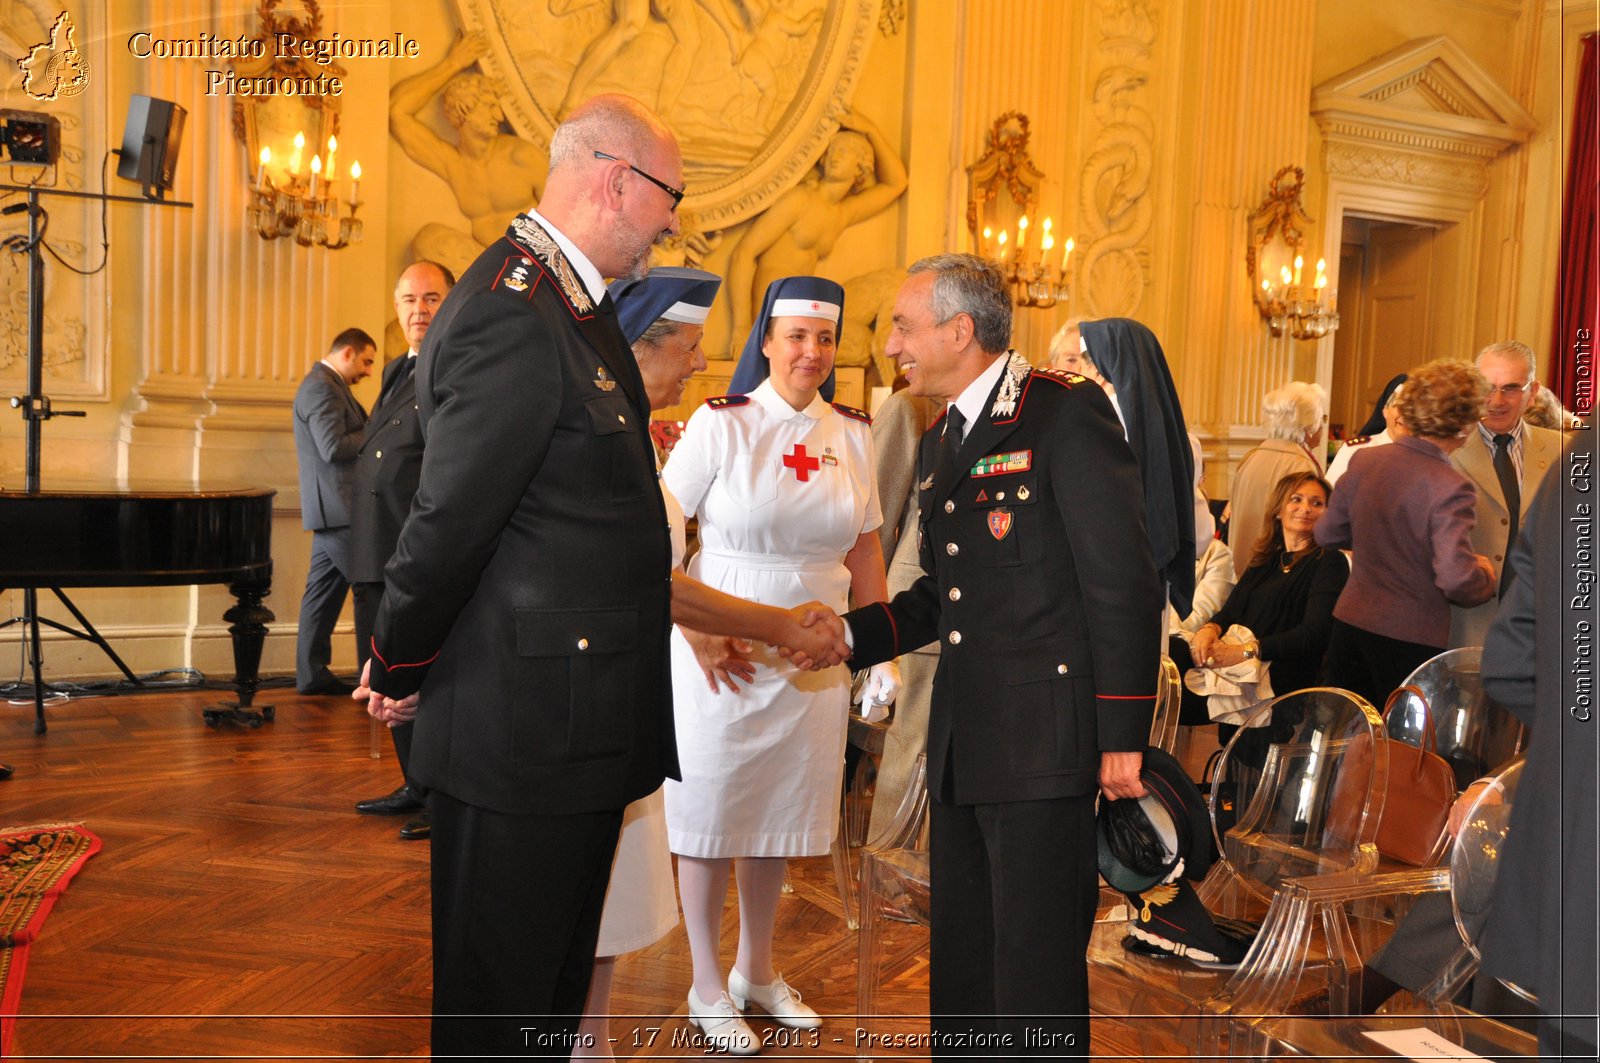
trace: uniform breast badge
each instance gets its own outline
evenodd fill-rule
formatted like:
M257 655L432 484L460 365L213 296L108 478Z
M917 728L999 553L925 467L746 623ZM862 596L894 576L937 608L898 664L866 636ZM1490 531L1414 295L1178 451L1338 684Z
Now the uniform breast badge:
M823 465L833 466L837 466L839 463L837 456L835 455L832 447L825 447L824 452L820 460Z
M1032 465L1032 449L1022 451L993 454L981 457L971 468L969 475L975 478L1029 471Z
M1002 540L1008 535L1013 523L1013 514L1007 509L1002 508L993 510L987 515L987 523L990 533L996 541Z
M1026 484L1018 486L1016 496L1019 501L1026 501L1031 497L1031 493Z
M611 392L616 386L616 381L608 376L604 367L597 367L597 376L593 383L601 390L605 392Z
M927 478L918 483L919 490L927 490L932 489L934 477L930 474Z

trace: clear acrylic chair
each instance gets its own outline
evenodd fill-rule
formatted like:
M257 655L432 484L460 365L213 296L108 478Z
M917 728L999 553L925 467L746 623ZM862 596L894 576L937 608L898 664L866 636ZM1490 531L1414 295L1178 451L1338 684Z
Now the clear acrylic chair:
M859 859L855 856L866 843L872 800L872 791L883 756L888 726L887 722L870 722L852 713L848 722L847 744L852 753L847 759L847 773L840 808L840 822L831 850L834 875L848 929L855 930L859 927L858 874Z
M1174 752L1179 732L1179 721L1183 688L1181 675L1178 668L1169 656L1163 654L1160 659L1156 705L1150 735L1150 744L1169 753Z
M1329 688L1314 688L1278 697L1246 711L1246 720L1259 726L1240 728L1224 749L1211 780L1210 811L1218 858L1198 889L1199 898L1214 916L1259 923L1285 884L1296 877L1375 867L1378 858L1373 841L1382 807L1382 791L1373 784L1386 768L1387 747L1380 739L1381 720L1370 704L1351 692ZM1096 924L1089 949L1091 1004L1093 1012L1132 1019L1146 1055L1188 1055L1209 1050L1201 1038L1220 1029L1205 1020L1203 1004L1221 990L1233 973L1174 958L1145 956L1124 949L1127 921L1106 917Z
M882 841L866 846L861 855L861 892L858 945L858 1022L869 1029L878 1013L878 996L882 981L881 933L888 921L915 923L925 927L930 926L931 880L927 835L928 821L928 798L925 754L918 754L901 804Z
M1376 1054L1380 1049L1365 1033L1420 1028L1477 1054L1499 1059L1537 1054L1536 1038L1531 1034L1453 1003L1477 971L1480 958L1477 942L1483 929L1524 761L1520 757L1501 769L1458 817L1461 825L1451 846L1448 863L1435 868L1408 870L1373 876L1335 875L1294 882L1289 890L1300 908L1332 911L1364 898L1382 895L1413 897L1448 890L1458 939L1453 955L1441 966L1434 980L1415 995L1402 992L1377 1016L1348 1015L1359 996L1359 984L1345 1006L1331 1008L1326 1016L1284 1016L1236 1017L1230 1045L1235 1055L1257 1058L1298 1057L1345 1057ZM1519 987L1506 984L1512 992L1532 1002L1532 996ZM1284 970L1283 978L1297 978L1297 972Z
M1438 752L1454 769L1458 790L1523 752L1526 740L1526 728L1517 718L1489 699L1482 689L1480 673L1481 647L1468 647L1446 651L1421 664L1402 684L1403 693L1389 714L1386 725L1389 737L1421 746L1426 717L1431 716L1438 742Z

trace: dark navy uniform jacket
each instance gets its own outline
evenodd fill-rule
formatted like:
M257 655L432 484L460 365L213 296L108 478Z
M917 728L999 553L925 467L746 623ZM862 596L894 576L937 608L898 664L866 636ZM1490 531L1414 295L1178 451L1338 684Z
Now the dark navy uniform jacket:
M423 450L423 436L417 395L415 365L400 384L391 386L411 358L409 354L389 364L383 372L383 389L367 423L363 441L354 463L351 522L352 530L350 581L354 583L381 583L385 566L393 554L419 483Z
M506 813L574 813L622 808L677 773L668 666L670 540L648 429L648 399L608 298L597 306L548 232L521 216L466 272L441 306L419 353L417 392L426 440L419 489L385 578L386 590L374 635L372 687L396 699L421 689L410 770L415 781L465 802Z
M934 683L927 744L929 788L945 802L976 804L1085 795L1097 789L1100 752L1141 750L1146 746L1154 705L1163 601L1144 521L1140 472L1110 402L1098 386L1076 375L1022 370L1019 359L1003 374L982 415L969 427L953 476L932 480L945 419L941 417L922 439L919 505L923 578L888 603L865 606L848 614L854 641L853 667L863 667L939 640L943 648ZM996 410L995 396L1022 371L1021 395L1012 411Z

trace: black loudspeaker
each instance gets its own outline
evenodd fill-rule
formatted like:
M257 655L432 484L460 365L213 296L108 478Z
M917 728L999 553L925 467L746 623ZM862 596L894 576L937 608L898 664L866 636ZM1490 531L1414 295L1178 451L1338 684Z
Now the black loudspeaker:
M172 188L186 117L186 110L175 103L141 95L133 95L130 100L117 173L119 177L140 182L146 197L159 199Z

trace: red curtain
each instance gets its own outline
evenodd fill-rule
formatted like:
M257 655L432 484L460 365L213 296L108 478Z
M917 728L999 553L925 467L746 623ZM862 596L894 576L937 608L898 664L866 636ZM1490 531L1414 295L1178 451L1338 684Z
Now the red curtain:
M1594 410L1596 374L1596 346L1600 341L1600 242L1597 238L1597 216L1600 212L1600 73L1596 63L1597 35L1584 36L1569 153L1569 166L1563 217L1560 276L1550 385L1567 409L1588 417Z

